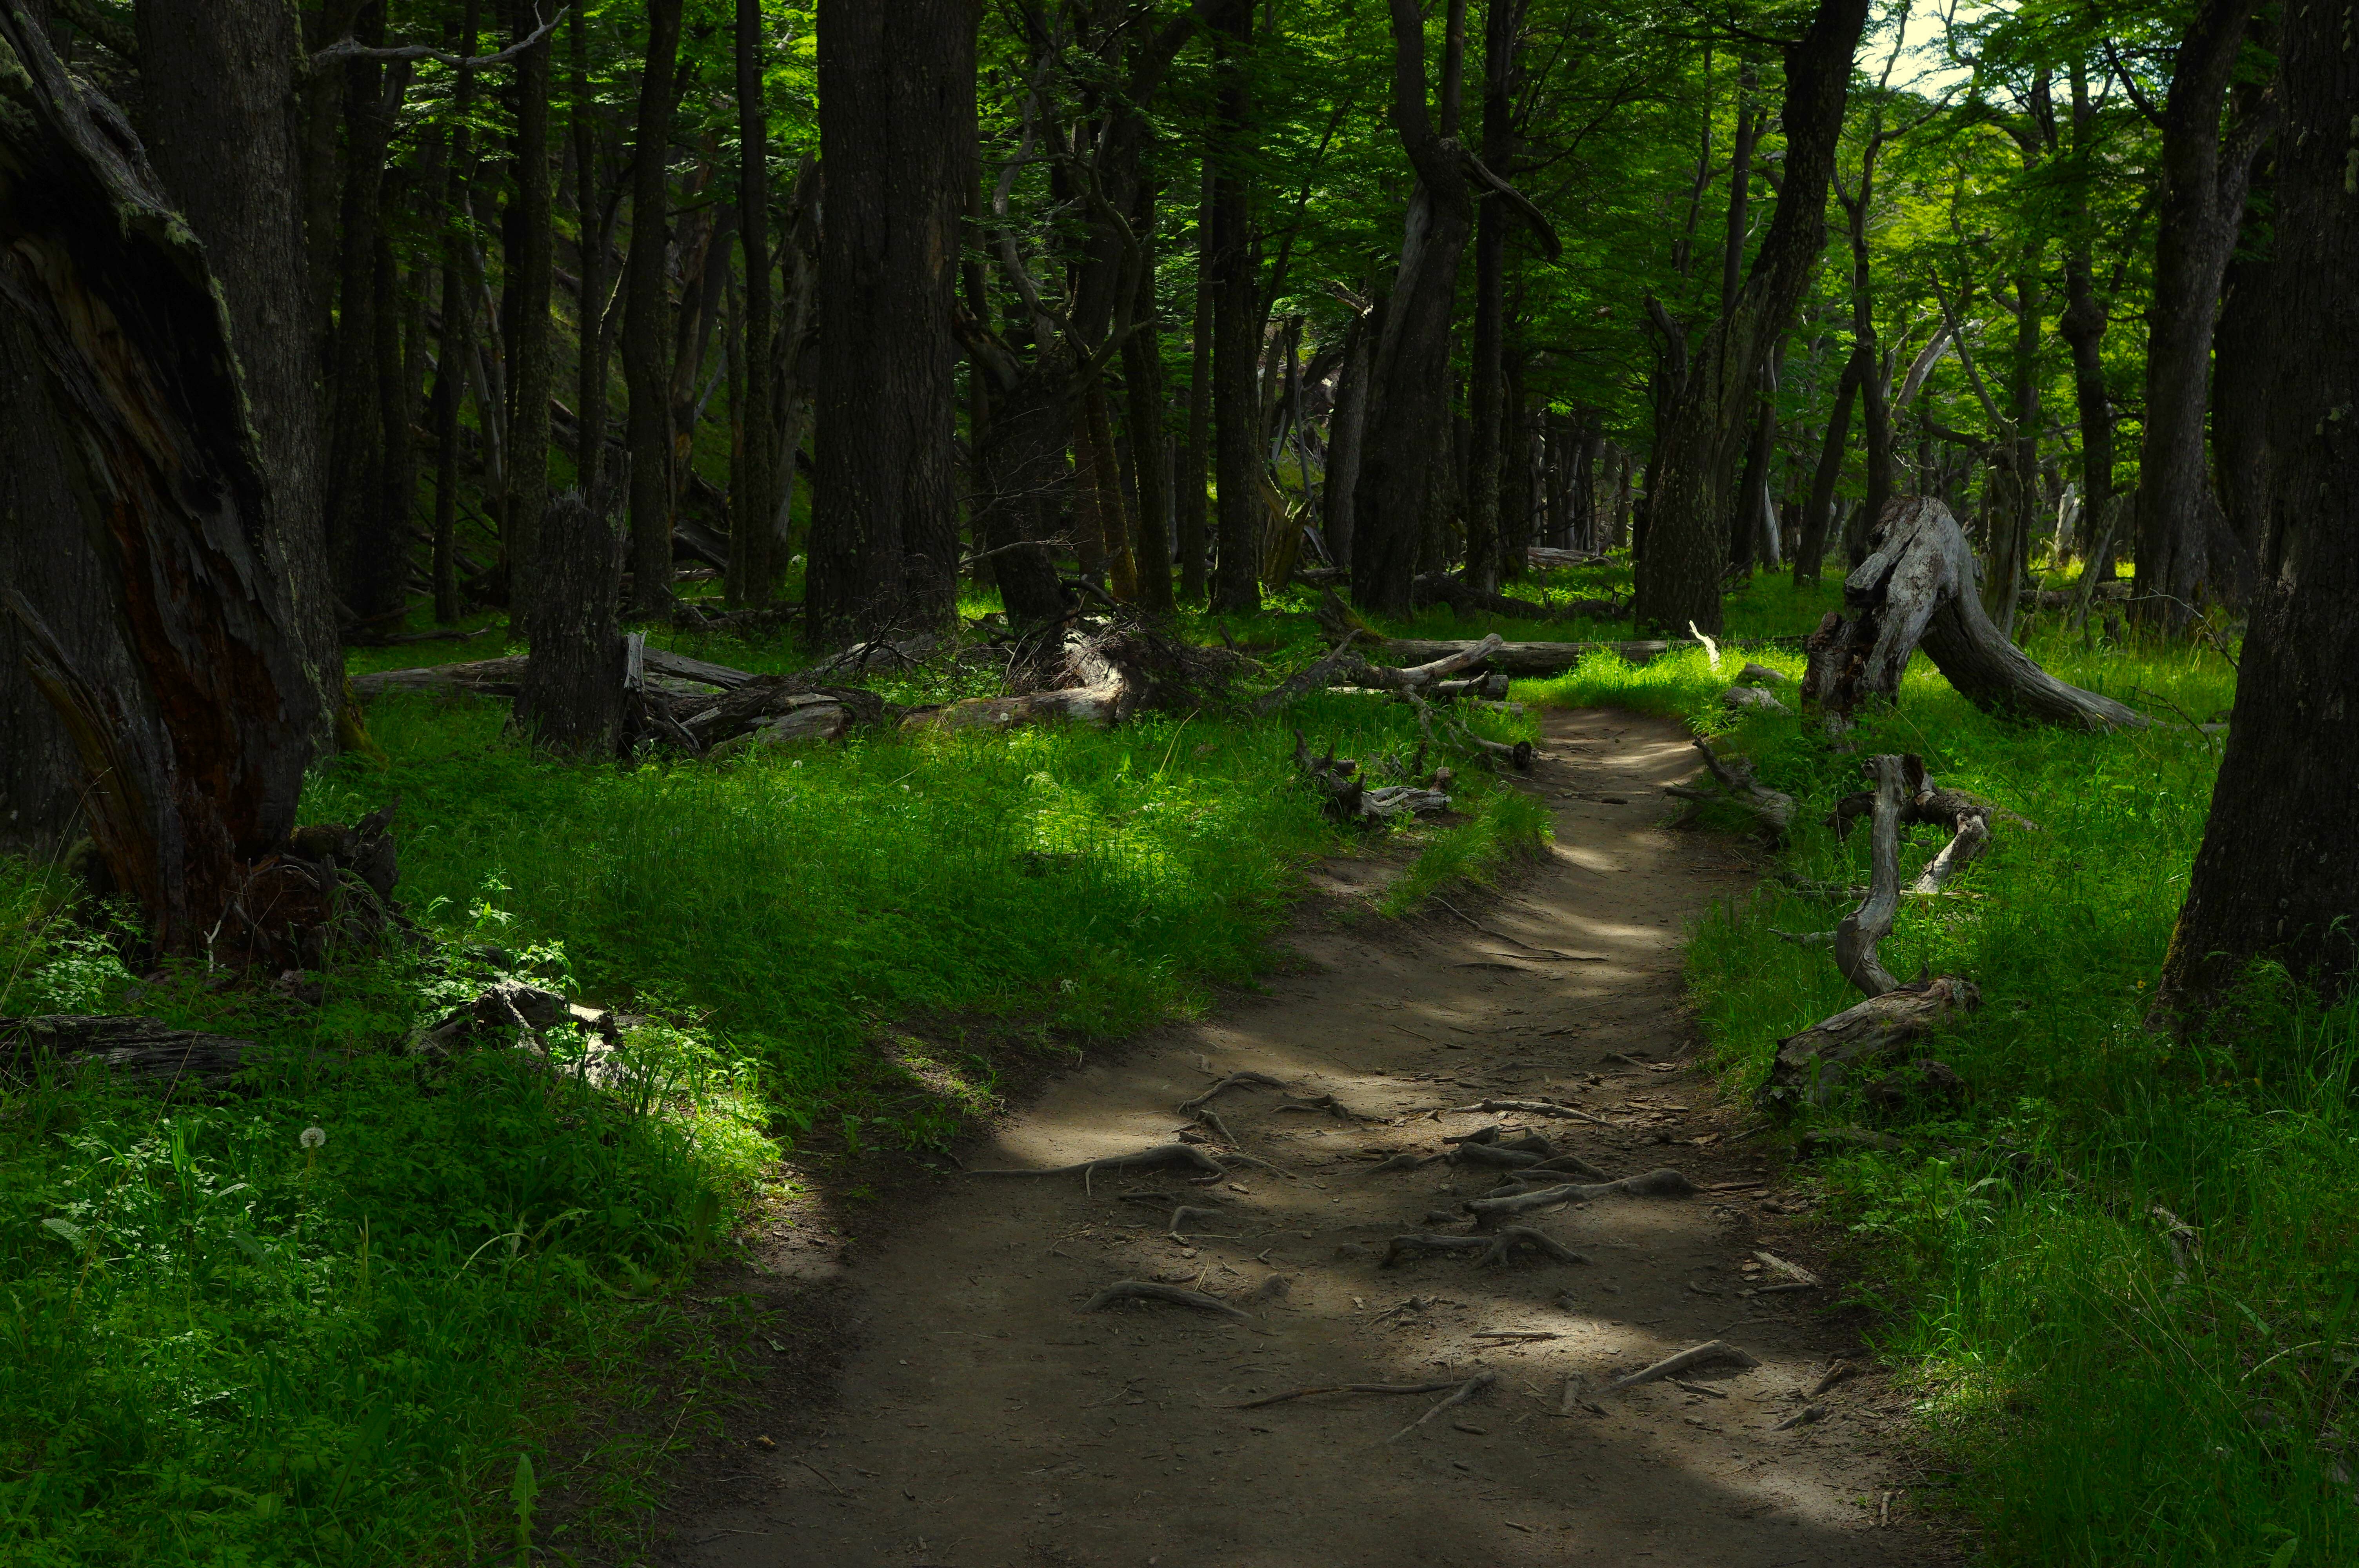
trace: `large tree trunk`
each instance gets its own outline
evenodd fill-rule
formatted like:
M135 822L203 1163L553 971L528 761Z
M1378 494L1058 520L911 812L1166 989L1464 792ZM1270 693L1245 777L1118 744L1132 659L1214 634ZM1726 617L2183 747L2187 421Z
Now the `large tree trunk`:
M469 115L475 97L473 72L459 70L452 100L453 125L448 154L450 171L440 249L440 349L431 411L436 453L435 495L430 540L430 574L436 622L445 625L456 622L462 612L457 577L455 535L460 484L459 417L474 352L469 250L458 220L470 210L473 163ZM480 0L466 0L459 30L458 48L462 59L473 56L480 29ZM481 412L482 427L493 429L495 415L488 408Z
M1259 610L1260 524L1259 454L1260 411L1256 384L1261 307L1250 254L1249 183L1245 171L1250 103L1245 51L1250 46L1251 0L1220 0L1211 17L1218 88L1220 136L1215 147L1212 201L1212 344L1216 561L1211 600L1214 611L1248 615Z
M2093 528L2105 513L2107 501L2113 495L2114 426L2103 367L2102 341L2108 324L2108 310L2095 286L2092 225L2083 209L2066 248L2063 268L2067 302L2057 327L2070 348L2081 443L2083 515ZM2079 178L2090 180L2096 112L2089 94L2086 69L2076 60L2071 71L2073 153ZM2084 563L2084 573L2110 568L2110 558L2102 562L2093 557Z
M1062 358L1050 351L995 392L993 418L980 451L984 487L978 498L978 544L986 548L1006 611L1017 624L1035 625L1056 620L1066 609L1053 554L1044 542L1058 536L1066 449L1071 436L1072 410L1062 391L1071 380Z
M586 494L598 492L606 461L608 338L603 314L608 294L607 269L615 205L603 200L598 174L603 145L590 75L586 23L581 7L576 5L568 20L571 73L569 131L575 163L582 260L578 318L575 448L576 483ZM478 0L466 0L470 27Z
M1212 460L1212 370L1217 253L1213 241L1217 164L1209 151L1202 161L1196 229L1196 275L1191 321L1186 436L1179 464L1176 514L1181 600L1191 604L1202 602L1207 585L1208 528L1208 476Z
M670 408L664 330L669 313L666 277L669 218L667 172L682 0L647 0L648 35L640 85L632 170L632 232L625 264L625 314L621 330L623 370L627 387L626 442L630 461L629 525L634 607L643 614L660 615L670 602L672 507Z
M2038 438L2040 412L2038 348L2042 322L2037 245L2025 257L2030 265L2017 276L2017 333L2008 389L2014 439L2006 448L2005 475L1995 462L1991 472L2000 499L1992 505L1987 572L1984 585L1984 602L2001 637L2011 638L2028 560L2029 548L2042 508L2038 480Z
M539 532L549 496L548 460L554 354L550 315L554 236L549 152L552 46L546 38L525 50L515 61L516 248L506 257L514 304L510 384L513 389L507 459L509 481L506 532L512 622L529 625L540 558ZM516 42L530 37L538 24L531 0L512 0L509 29Z
M602 760L614 755L625 718L626 644L616 625L616 604L625 543L607 497L588 498L575 489L560 495L549 505L537 575L543 589L532 602L527 627L532 650L515 706L515 723L545 747L586 758Z
M2219 498L2238 559L2233 577L2246 589L2264 539L2267 504L2267 412L2279 366L2270 337L2269 312L2277 273L2267 252L2269 225L2249 208L2238 253L2227 268L2213 347L2210 415ZM2273 200L2257 204L2273 210Z
M954 609L958 568L954 313L964 183L973 167L977 0L903 0L891 6L824 0L818 31L821 162L826 186L819 283L816 487L806 582L806 635L813 647L831 646L895 629L946 625Z
M1347 572L1352 568L1355 499L1364 434L1373 339L1381 319L1381 305L1355 313L1348 324L1329 423L1324 491L1322 497L1324 539L1336 566Z
M17 693L21 669L54 709L46 725L9 700L10 757L51 751L60 731L80 761L90 835L111 878L146 915L151 938L165 951L199 952L244 884L249 865L282 849L292 823L320 700L284 579L273 574L266 546L282 525L260 436L248 423L231 320L199 244L164 197L128 124L112 103L71 83L45 38L12 0L0 0L0 38L15 55L16 103L0 124L0 426L10 432L10 461L0 466L1 692Z
M1847 359L1830 409L1820 456L1801 524L1800 536L1793 564L1795 582L1820 582L1832 527L1837 481L1840 478L1854 402L1864 382L1863 366L1868 362L1855 348Z
M1641 623L1683 628L1690 622L1709 632L1722 628L1721 573L1725 553L1722 509L1759 374L1809 282L1824 242L1824 212L1854 57L1868 7L1866 0L1822 0L1807 32L1785 50L1786 99L1781 119L1788 141L1785 173L1776 211L1733 308L1702 338L1673 391L1658 428L1657 479L1649 492L1647 546L1637 576L1636 617Z
M1495 195L1482 201L1477 218L1475 304L1468 405L1472 428L1468 469L1466 579L1480 592L1495 592L1505 570L1500 514L1503 421L1506 249L1509 217L1502 200ZM1488 0L1485 14L1482 157L1494 171L1508 169L1516 146L1514 121L1517 47L1528 0Z
M765 59L761 0L736 0L735 23L736 97L740 126L739 232L745 267L745 406L753 415L737 410L742 435L738 493L732 497L732 535L726 594L732 606L758 606L769 602L777 569L772 518L775 508L775 428L768 416L772 395L770 343L775 330L769 236L766 117L763 81Z
M313 737L325 743L342 688L342 654L322 517L319 342L310 311L310 268L297 194L304 184L297 97L302 43L294 12L276 0L224 0L201 7L148 2L137 5L141 120L154 168L201 242L222 286L265 463L274 481L273 532L263 543L263 569L288 585L303 660L317 687Z
M1897 703L1902 674L1919 645L1959 693L1986 711L2071 727L2095 729L2144 725L2147 720L2122 704L2057 680L2000 634L1983 609L1973 553L1949 508L1930 497L1902 497L1893 503L1865 541L1868 555L1845 581L1845 611L1830 614L1805 644L1810 655L1802 696L1840 726L1866 703Z
M2270 475L2261 589L2243 650L2236 704L2206 828L2163 973L2162 1000L2183 1012L2201 1011L2257 957L2277 959L2299 979L2341 992L2354 974L2353 888L2359 883L2359 714L2354 714L2354 667L2359 667L2359 420L2353 417L2359 357L2359 206L2349 197L2350 109L2359 99L2359 57L2348 46L2344 14L2313 5L2287 9L2279 77L2286 128L2276 160L2277 276L2273 305L2277 377L2270 406Z
M1158 318L1155 266L1151 252L1140 270L1133 330L1123 344L1129 441L1136 499L1136 566L1140 603L1151 611L1167 613L1174 609L1171 571L1168 442L1164 427L1164 392ZM1138 232L1149 236L1153 233L1153 204L1143 199Z
M2149 625L2175 629L2189 622L2212 582L2209 543L2219 523L2205 460L2209 362L2222 281L2234 245L2254 158L2268 131L2273 107L2255 107L2223 138L2221 127L2224 103L2256 0L2202 0L2174 57L2171 87L2162 119L2161 185L2150 311L2135 549L2136 578L2132 613Z
M381 469L386 445L375 373L375 275L386 155L393 125L393 103L407 84L408 66L361 59L343 64L348 131L341 210L342 230L326 501L326 534L344 606L364 622L397 611L404 592L397 551L380 525ZM385 8L379 0L363 8L354 36L363 43L382 44Z
M1473 222L1473 196L1463 169L1428 116L1424 23L1414 0L1393 0L1393 119L1418 178L1408 202L1402 256L1372 360L1368 411L1357 487L1353 583L1354 602L1364 609L1395 615L1409 612L1429 505L1447 476L1450 336L1459 265ZM1446 106L1457 90L1446 65L1441 96Z

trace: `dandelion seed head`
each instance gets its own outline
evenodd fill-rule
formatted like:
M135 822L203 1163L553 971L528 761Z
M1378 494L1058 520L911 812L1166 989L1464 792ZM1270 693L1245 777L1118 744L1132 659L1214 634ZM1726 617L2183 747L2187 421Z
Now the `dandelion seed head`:
M312 1126L302 1130L299 1141L301 1146L307 1150L317 1149L325 1143L327 1136L323 1129L317 1126Z

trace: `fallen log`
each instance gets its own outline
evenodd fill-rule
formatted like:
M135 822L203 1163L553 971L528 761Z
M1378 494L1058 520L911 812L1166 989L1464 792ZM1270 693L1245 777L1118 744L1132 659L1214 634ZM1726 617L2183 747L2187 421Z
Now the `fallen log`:
M1725 794L1717 795L1683 785L1667 786L1665 794L1701 804L1725 800L1753 812L1772 838L1781 838L1790 827L1795 806L1793 796L1763 786L1753 777L1751 761L1740 756L1724 757L1715 752L1706 739L1697 738L1691 742Z
M1485 657L1490 669L1522 678L1566 674L1592 652L1612 652L1632 665L1643 665L1670 651L1704 645L1698 639L1681 639L1583 642L1503 642ZM1414 639L1388 639L1380 645L1385 653L1421 663L1439 659L1473 645L1462 642ZM1725 649L1764 648L1790 650L1800 645L1801 638L1775 638L1721 643Z
M1986 711L2080 728L2103 729L2147 725L2150 720L2121 703L2057 680L2004 636L1983 611L1973 555L1950 510L1935 498L1900 497L1889 503L1867 542L1870 553L1845 580L1845 611L1830 613L1805 643L1810 657L1803 685L1805 702L1818 707L1833 729L1847 726L1863 704L1897 703L1901 676L1919 645L1959 693Z
M1527 547L1526 553L1528 563L1534 568L1564 568L1605 565L1610 557L1604 554L1535 546Z
M1325 810L1339 821L1383 822L1408 815L1449 810L1451 799L1444 791L1405 784L1368 789L1354 759L1336 757L1332 744L1325 757L1312 753L1300 730L1296 730L1294 760L1300 776L1322 797ZM1437 782L1448 771L1436 769Z
M1109 685L991 698L976 698L909 714L900 723L904 731L1006 730L1056 720L1107 728L1116 722L1121 695L1120 687Z
M183 1084L210 1090L221 1087L241 1071L253 1041L172 1027L150 1016L68 1015L0 1016L0 1064L11 1076L30 1083L40 1059L48 1056L62 1065L84 1062L101 1064L112 1076L143 1089L169 1090Z
M357 675L348 677L355 694L364 698L397 691L462 690L481 695L515 697L526 676L527 655L509 655L496 658ZM764 677L660 649L647 648L643 653L643 666L647 673L730 691Z

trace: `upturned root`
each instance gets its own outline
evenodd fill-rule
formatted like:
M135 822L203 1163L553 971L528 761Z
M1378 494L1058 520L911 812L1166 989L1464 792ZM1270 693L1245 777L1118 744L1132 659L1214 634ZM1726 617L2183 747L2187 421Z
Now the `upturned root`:
M1587 1263L1586 1257L1571 1249L1538 1230L1523 1227L1510 1227L1493 1234L1470 1236L1416 1234L1392 1237L1379 1266L1389 1268L1405 1258L1431 1253L1476 1253L1476 1267L1494 1267L1508 1263L1517 1247L1527 1247L1559 1262Z
M1499 1197L1471 1200L1462 1206L1473 1217L1478 1227L1485 1227L1503 1217L1571 1203L1617 1195L1660 1197L1688 1196L1696 1191L1692 1183L1679 1171L1664 1168L1613 1182L1599 1184L1569 1184Z
M1248 1070L1229 1073L1199 1095L1180 1104L1177 1108L1180 1114L1193 1114L1229 1089L1246 1085L1258 1085L1284 1089L1286 1086L1281 1079L1260 1072Z
M1237 1321L1251 1322L1253 1315L1215 1297L1192 1290L1149 1281L1120 1281L1098 1292L1083 1305L1082 1312L1096 1312L1123 1300L1158 1301L1223 1315Z
M1608 1384L1607 1392L1615 1391L1673 1377L1701 1366L1724 1363L1745 1368L1759 1366L1759 1360L1726 1342L1715 1339L1690 1347Z
M1080 1173L1086 1178L1105 1171L1140 1171L1186 1166L1204 1173L1202 1179L1217 1179L1228 1172L1210 1155L1190 1145L1171 1142L1125 1155L1110 1156L1052 1168L989 1168L966 1170L962 1174L979 1176L1048 1177Z

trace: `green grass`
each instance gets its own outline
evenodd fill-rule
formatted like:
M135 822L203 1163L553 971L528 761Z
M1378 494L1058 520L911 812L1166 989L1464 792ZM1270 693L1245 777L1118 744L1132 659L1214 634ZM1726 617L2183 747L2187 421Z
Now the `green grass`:
M1884 957L1895 973L1959 973L1982 988L1984 1005L1925 1047L1963 1078L1963 1101L1882 1109L1854 1096L1827 1114L1896 1134L1901 1149L1832 1159L1816 1174L1862 1278L1855 1295L1882 1310L1884 1351L1914 1374L1926 1433L1962 1473L1951 1498L1973 1514L1995 1561L2033 1563L2334 1563L2359 1558L2344 1389L2359 1363L2359 1112L2354 1109L2359 1007L2325 1008L2265 976L2235 1031L2184 1043L2148 1026L2152 991L2203 828L2219 743L2180 722L2104 737L2012 725L1978 713L1919 660L1897 710L1866 725L1853 753L1832 753L1796 719L1726 719L1701 654L1680 654L1636 670L1604 658L1525 695L1570 703L1617 702L1690 716L1758 760L1763 779L1803 804L1784 866L1806 880L1864 881L1865 834L1843 845L1817 823L1874 752L1916 751L1940 782L1971 789L2038 823L2038 832L1998 825L1993 851L1962 878L1962 898L1909 901ZM1690 952L1690 981L1704 1028L1735 1090L1757 1085L1779 1039L1854 1000L1822 950L1784 943L1773 932L1831 929L1847 906L1771 883L1702 920ZM2049 636L2032 649L2054 672L2164 718L2211 719L2233 699L2234 674L2210 648L2103 647ZM2196 1227L2201 1241L2183 1282L2158 1207ZM1909 871L1940 847L1924 833L1903 861Z
M504 702L390 697L367 711L386 762L344 756L311 779L302 818L342 821L400 796L401 897L429 935L423 948L340 967L317 1011L261 989L208 990L200 973L135 979L106 935L64 907L57 873L0 864L0 1011L138 1011L257 1038L278 1054L221 1104L161 1101L81 1075L0 1084L0 1560L15 1564L467 1562L514 1538L518 1475L575 1494L564 1550L644 1516L663 1444L615 1436L560 1477L552 1456L586 1409L643 1396L648 1360L689 1358L693 1376L726 1382L728 1342L683 1325L679 1289L773 1176L777 1145L823 1127L833 1149L939 1146L991 1109L1006 1051L1118 1033L1200 1007L1263 967L1307 861L1367 842L1329 823L1293 776L1290 724L1370 762L1415 750L1414 717L1375 698L1318 694L1275 720L1147 717L1115 731L1050 728L973 737L879 735L720 763L648 762L630 771L557 762L506 736ZM635 1077L603 1091L496 1051L433 1070L400 1052L412 1030L506 970L668 1021L631 1037ZM1543 828L1538 806L1457 758L1462 821L1393 829L1420 895L1454 878L1488 875ZM491 655L496 638L370 651L354 666ZM1241 626L1279 674L1310 654L1290 621ZM701 650L754 667L792 667L793 652L778 645ZM962 695L972 680L906 678L907 699ZM1474 721L1493 740L1527 737L1530 723L1495 713Z

